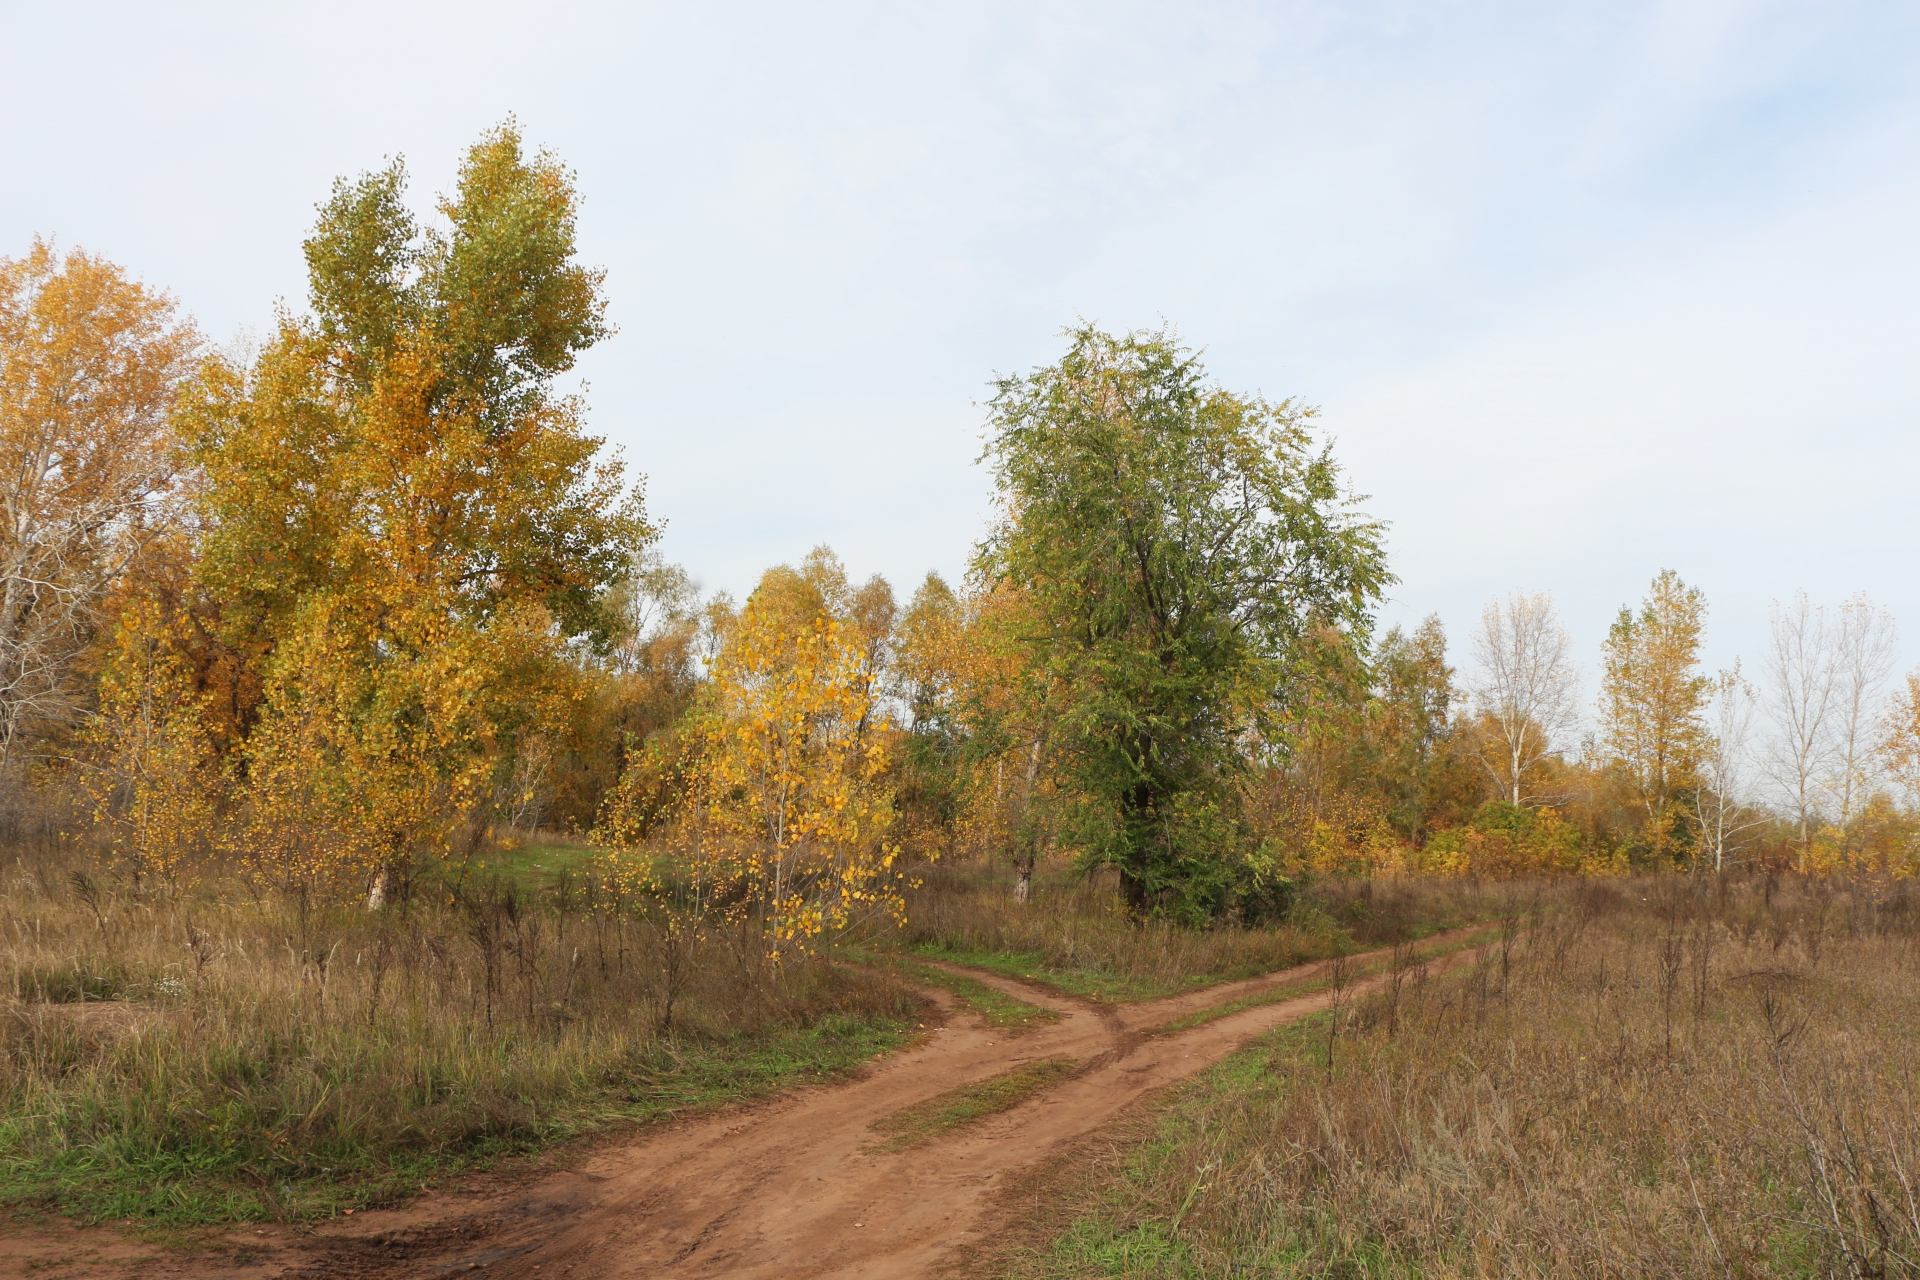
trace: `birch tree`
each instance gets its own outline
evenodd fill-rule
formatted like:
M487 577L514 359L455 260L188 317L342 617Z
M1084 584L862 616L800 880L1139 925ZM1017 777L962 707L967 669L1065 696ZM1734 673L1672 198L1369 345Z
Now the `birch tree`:
M1718 874L1740 849L1744 836L1762 822L1765 815L1742 802L1748 787L1749 741L1757 694L1736 663L1732 670L1722 671L1713 679L1707 713L1711 739L1700 767L1700 785L1694 790L1692 812L1696 840L1695 863L1707 865Z
M1817 824L1815 810L1828 742L1827 724L1833 701L1835 666L1832 637L1823 610L1801 591L1788 606L1776 603L1771 610L1768 648L1765 663L1765 708L1773 729L1765 762L1768 774L1791 807L1803 854Z
M1875 730L1881 715L1881 699L1895 666L1897 640L1893 617L1863 594L1849 599L1841 607L1835 642L1831 761L1833 773L1832 786L1842 838L1849 837L1860 808L1872 791L1877 773Z
M69 715L77 704L69 677L75 660L96 634L98 604L156 527L165 524L177 468L177 452L168 422L169 408L200 342L193 328L177 316L171 299L136 282L112 263L76 250L62 257L38 240L22 259L0 259L0 764L14 756L25 730Z
M731 919L765 929L769 958L803 950L870 913L904 917L896 847L887 838L894 818L894 794L887 780L893 739L878 703L879 687L867 669L876 642L857 613L841 609L805 570L816 566L812 559L802 572L781 568L769 571L741 611L714 665L707 707L700 713L699 742L682 857L702 882L723 887Z
M1481 675L1473 695L1488 731L1478 757L1503 796L1516 806L1526 803L1526 779L1575 723L1577 677L1569 655L1569 636L1557 620L1550 596L1544 593L1518 594L1486 606L1474 644Z

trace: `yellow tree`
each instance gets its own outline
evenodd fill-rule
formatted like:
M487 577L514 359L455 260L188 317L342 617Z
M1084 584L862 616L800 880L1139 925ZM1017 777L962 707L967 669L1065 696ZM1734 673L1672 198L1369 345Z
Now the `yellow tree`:
M179 460L168 412L200 340L191 326L177 317L171 299L134 281L110 262L75 250L62 257L38 240L21 259L0 259L0 763L13 753L23 733L39 723L66 718L79 704L71 669L100 626L99 605L154 530L169 525Z
M483 630L461 624L442 601L386 602L375 628L366 603L318 596L273 658L268 701L246 745L248 808L238 850L260 874L305 897L340 883L371 885L376 903L418 856L447 858L470 850L484 831L479 821L510 740L557 732L574 699L571 674L551 651L551 621L538 606L515 606Z
M968 662L969 604L937 573L929 573L900 617L892 651L893 688L907 716L897 766L898 794L903 840L908 848L933 856L951 852L963 830L974 762L970 757L973 724L962 704Z
M1386 806L1370 783L1374 762L1368 757L1370 674L1362 639L1346 629L1325 624L1314 627L1306 638L1296 676L1298 688L1276 733L1264 774L1249 788L1253 821L1266 851L1279 850L1285 862L1274 869L1280 874L1368 873L1384 869L1379 854L1392 843Z
M1908 795L1916 810L1920 812L1920 670L1906 676L1905 687L1896 693L1886 715L1882 745L1882 755L1891 774Z
M764 929L770 958L802 950L870 914L903 914L897 850L887 839L895 816L888 778L894 732L881 713L878 691L867 670L873 640L835 600L836 563L815 554L800 571L784 567L771 570L729 625L683 758L688 791L673 833L672 864L637 878L678 894L694 913L718 909L738 925ZM651 867L649 858L628 853L625 865ZM603 824L617 836L620 823Z
M1668 855L1683 815L1682 801L1700 784L1700 771L1713 743L1703 715L1713 693L1713 681L1700 670L1699 655L1705 612L1704 596L1696 589L1686 586L1672 570L1662 570L1637 613L1623 606L1605 642L1600 716L1603 748L1630 780L1644 815L1647 844L1654 856Z
M197 870L217 824L222 788L219 760L206 721L206 696L197 687L185 622L150 598L134 601L119 614L98 688L98 711L82 730L81 789L93 804L95 822L136 879L174 885Z
M381 895L416 854L451 852L458 830L474 831L523 752L579 693L567 688L569 642L611 637L603 598L651 536L636 493L626 497L621 468L584 429L582 402L555 390L554 380L607 331L599 274L574 261L575 198L570 174L549 155L527 156L511 123L470 148L437 229L422 232L405 206L400 165L337 186L306 246L314 314L287 318L250 370L210 363L181 414L202 475L199 581L216 614L215 639L257 676L258 703L239 709L251 849L307 886L326 865Z
M1881 795L1869 803L1869 825L1879 837L1863 840L1862 847L1869 861L1902 875L1920 874L1920 669L1907 675L1903 686L1897 689L1885 713L1880 753L1889 776L1905 798L1904 812L1896 809L1892 797Z
M1010 853L1016 875L1015 895L1027 898L1035 865L1051 838L1050 806L1054 792L1048 728L1057 711L1044 695L1045 673L1030 666L1019 628L1030 624L1022 593L1006 583L964 596L955 593L938 574L929 574L902 617L892 663L899 693L910 716L903 769L917 833L929 849L961 843L974 850Z

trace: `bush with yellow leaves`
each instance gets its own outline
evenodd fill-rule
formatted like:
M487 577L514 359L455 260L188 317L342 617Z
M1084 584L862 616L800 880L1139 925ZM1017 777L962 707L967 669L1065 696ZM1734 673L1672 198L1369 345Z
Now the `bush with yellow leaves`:
M111 848L137 880L172 886L194 875L209 849L223 795L223 777L183 642L181 621L150 599L132 603L120 616L100 681L98 714L83 728L80 785Z
M867 646L857 631L803 575L776 569L728 628L703 701L684 730L673 764L639 755L602 824L602 835L620 846L611 856L609 879L617 887L656 894L684 917L763 931L767 958L807 949L867 918L905 916L899 851L887 838L895 817L893 795L887 779L895 733L881 713ZM684 780L673 819L662 826L654 812L661 790L643 783L663 772ZM648 830L665 830L666 857L637 847L638 837Z

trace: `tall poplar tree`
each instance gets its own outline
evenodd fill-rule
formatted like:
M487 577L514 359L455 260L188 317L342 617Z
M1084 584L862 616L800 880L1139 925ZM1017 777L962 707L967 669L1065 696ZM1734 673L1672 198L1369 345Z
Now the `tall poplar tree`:
M605 597L653 534L617 463L583 427L584 404L554 385L607 332L600 273L575 260L576 200L570 173L548 154L527 155L511 122L470 148L434 226L420 227L407 207L401 163L337 185L305 247L313 312L286 316L251 368L210 363L180 418L201 477L198 579L214 619L208 630L231 655L230 713L250 796L247 850L307 885L337 866L372 874L377 892L416 852L446 848L457 825L475 816L530 735L553 731L568 715L567 641L609 635Z

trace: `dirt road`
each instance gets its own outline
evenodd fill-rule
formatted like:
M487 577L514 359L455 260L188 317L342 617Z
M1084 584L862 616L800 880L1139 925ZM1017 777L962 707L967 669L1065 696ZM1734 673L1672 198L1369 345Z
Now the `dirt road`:
M370 1212L308 1232L240 1233L220 1252L191 1258L89 1233L0 1242L0 1275L33 1275L36 1280L185 1277L219 1280L465 1276L587 1280L653 1277L900 1279L937 1273L992 1226L984 1211L1007 1179L1104 1125L1147 1096L1195 1074L1255 1036L1325 1007L1321 992L1256 1004L1172 1034L1150 1034L1172 1020L1314 978L1316 965L1138 1005L1111 1006L1069 999L971 969L968 976L1061 1013L1060 1021L1015 1035L993 1030L957 1011L916 1047L885 1059L853 1081L794 1092L771 1102L639 1133L629 1141L592 1149L575 1163L526 1177L484 1178L465 1188L430 1193L400 1210ZM887 1150L872 1131L875 1123L937 1095L1039 1058L1075 1058L1079 1069L1007 1112L903 1150ZM1384 980L1378 976L1355 983L1355 994Z

